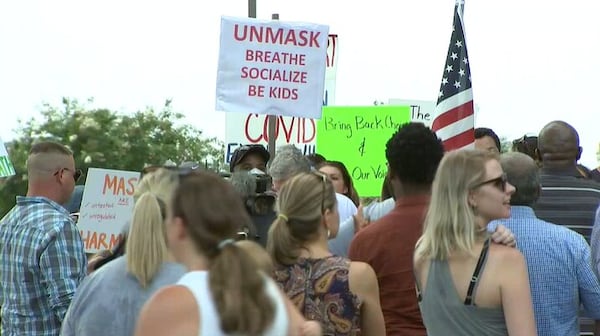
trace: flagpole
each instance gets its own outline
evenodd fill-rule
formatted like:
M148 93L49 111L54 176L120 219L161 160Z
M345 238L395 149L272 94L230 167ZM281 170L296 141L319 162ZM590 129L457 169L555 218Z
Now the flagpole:
M257 3L256 0L248 0L248 17L251 18L256 18Z
M464 6L465 0L456 0L456 5L458 8L458 13L462 21L463 19L464 21Z

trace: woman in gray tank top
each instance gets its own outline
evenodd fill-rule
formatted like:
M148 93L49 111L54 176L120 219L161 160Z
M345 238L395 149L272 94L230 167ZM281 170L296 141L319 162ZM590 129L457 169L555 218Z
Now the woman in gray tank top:
M430 336L507 335L537 335L535 324L526 264L523 255L516 249L491 243L486 231L487 224L492 220L510 217L510 198L516 189L507 182L496 154L474 150L458 150L446 154L439 167L433 184L432 197L425 221L423 234L416 246L414 265L420 307L424 323Z

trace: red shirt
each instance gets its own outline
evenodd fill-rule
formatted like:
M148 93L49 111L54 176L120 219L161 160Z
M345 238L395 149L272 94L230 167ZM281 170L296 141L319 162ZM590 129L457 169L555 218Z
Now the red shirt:
M416 242L421 236L423 223L430 197L428 194L401 198L396 201L395 207L390 213L371 224L356 235L350 245L349 256L351 260L366 262L374 269L378 279L381 305L385 321L387 336L405 335L416 336L426 336L426 332L420 312L416 294L413 266L413 256Z

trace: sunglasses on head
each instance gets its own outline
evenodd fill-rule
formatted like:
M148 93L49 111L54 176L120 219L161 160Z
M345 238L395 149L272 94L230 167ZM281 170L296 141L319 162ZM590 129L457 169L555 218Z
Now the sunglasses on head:
M501 176L488 180L482 182L474 186L474 189L482 186L487 184L491 184L496 188L503 192L507 191L506 190L507 184L508 183L506 174L502 174Z
M164 166L158 165L144 167L142 171L142 176L156 171L161 168L176 172L180 177L186 176L194 172L200 171L202 168L198 163L194 162L186 162L179 166L162 165Z
M320 178L322 182L321 199L321 211L323 215L325 212L325 200L326 194L327 176L324 174L316 170L312 170L311 172L319 178Z

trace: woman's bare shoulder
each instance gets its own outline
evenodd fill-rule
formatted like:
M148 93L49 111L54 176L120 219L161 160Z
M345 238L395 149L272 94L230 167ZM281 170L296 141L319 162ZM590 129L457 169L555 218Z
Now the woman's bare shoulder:
M522 253L517 249L513 247L509 247L501 244L491 243L490 246L490 252L488 258L490 258L490 261L503 265L508 265L518 263L522 263L525 261Z

